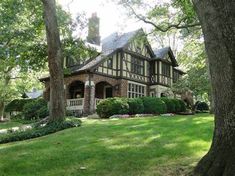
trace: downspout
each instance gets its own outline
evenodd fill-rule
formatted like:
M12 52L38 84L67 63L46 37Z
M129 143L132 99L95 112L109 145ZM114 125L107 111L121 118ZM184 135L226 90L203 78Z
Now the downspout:
M88 73L89 89L89 94L88 98L89 106L89 115L91 112L90 113L91 109L91 80L90 73Z

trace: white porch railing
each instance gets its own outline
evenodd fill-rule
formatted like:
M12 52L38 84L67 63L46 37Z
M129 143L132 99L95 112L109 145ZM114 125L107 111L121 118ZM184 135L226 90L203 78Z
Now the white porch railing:
M67 104L66 109L69 110L83 110L84 100L84 98L80 98L76 99L67 99Z
M69 110L73 111L78 110L79 110L83 111L84 103L84 98L80 98L76 99L67 99L66 109ZM101 100L104 100L102 99L95 98L95 110L97 105Z

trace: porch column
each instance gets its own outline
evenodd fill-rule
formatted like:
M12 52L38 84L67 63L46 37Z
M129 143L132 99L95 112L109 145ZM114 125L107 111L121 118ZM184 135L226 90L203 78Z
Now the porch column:
M93 81L87 81L85 82L84 95L84 102L83 111L85 115L91 114L95 112L95 85Z

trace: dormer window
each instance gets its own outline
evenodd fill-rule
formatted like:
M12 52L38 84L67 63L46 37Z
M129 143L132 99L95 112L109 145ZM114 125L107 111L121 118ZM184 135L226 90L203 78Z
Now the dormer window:
M107 67L109 68L113 68L113 59L111 58L110 57L107 61Z

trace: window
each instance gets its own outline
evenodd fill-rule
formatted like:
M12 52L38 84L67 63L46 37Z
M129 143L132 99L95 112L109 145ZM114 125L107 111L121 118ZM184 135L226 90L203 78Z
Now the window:
M174 69L173 76L173 81L174 83L178 81L180 77L180 74L176 71Z
M131 59L131 72L136 74L143 75L144 75L144 61L133 57Z
M145 96L145 86L143 85L136 84L132 83L128 83L128 98L132 98L141 97Z
M170 77L170 65L163 63L162 64L162 75L165 76Z
M113 68L113 59L111 58L107 60L107 67L109 68Z

